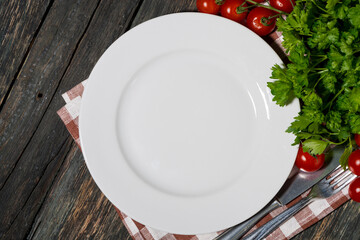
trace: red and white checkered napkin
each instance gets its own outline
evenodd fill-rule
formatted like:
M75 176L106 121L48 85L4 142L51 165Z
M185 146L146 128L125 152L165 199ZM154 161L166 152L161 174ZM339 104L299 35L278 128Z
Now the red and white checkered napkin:
M347 187L334 196L327 199L319 200L312 203L290 219L266 238L267 240L282 239L289 239L318 221L333 211L344 203L349 199L348 192L348 187ZM139 223L135 221L117 209L119 215L130 234L135 240L210 240L217 236L220 232L197 235L177 235L157 230ZM87 81L85 80L64 94L63 97L67 104L57 112L60 117L66 126L68 130L80 148L78 121L82 94ZM253 229L257 228L268 221L287 208L295 203L308 194L308 191L284 207L275 210L263 218ZM281 42L281 34L274 32L267 41L277 51L282 51ZM285 56L283 52L279 52L279 56Z

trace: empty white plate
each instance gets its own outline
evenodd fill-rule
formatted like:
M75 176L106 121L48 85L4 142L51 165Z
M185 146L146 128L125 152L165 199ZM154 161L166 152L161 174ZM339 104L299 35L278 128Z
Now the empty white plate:
M92 176L102 191L116 207L139 222L161 230L181 234L191 234L217 231L234 225L252 216L272 199L286 179L292 167L297 149L290 146L293 139L285 130L299 110L299 104L295 102L286 108L276 106L267 87L272 65L282 62L274 51L259 37L241 25L221 17L196 13L179 13L156 18L139 25L121 36L102 56L91 74L83 96L80 117L80 138L86 162Z

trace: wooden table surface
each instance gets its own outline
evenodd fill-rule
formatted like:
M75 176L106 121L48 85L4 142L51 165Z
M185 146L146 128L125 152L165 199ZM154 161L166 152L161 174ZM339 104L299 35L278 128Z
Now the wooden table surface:
M144 21L165 14L179 12L196 11L196 0L34 0L1 0L0 5L0 136L0 239L131 239L113 207L96 186L87 169L81 152L74 142L55 112L65 104L60 95L88 77L96 62L109 45L126 31ZM324 219L295 237L294 239L360 239L360 205L350 201Z

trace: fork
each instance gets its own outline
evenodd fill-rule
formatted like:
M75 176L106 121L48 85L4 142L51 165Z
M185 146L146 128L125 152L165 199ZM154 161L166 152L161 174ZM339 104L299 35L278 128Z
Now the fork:
M256 240L263 239L272 232L284 223L288 219L294 215L306 206L314 201L318 199L322 199L327 198L335 194L341 190L349 184L356 176L354 175L348 170L345 171L340 165L329 174L321 180L315 185L313 187L309 194L294 205L278 215L274 218L248 235L243 238L243 240Z

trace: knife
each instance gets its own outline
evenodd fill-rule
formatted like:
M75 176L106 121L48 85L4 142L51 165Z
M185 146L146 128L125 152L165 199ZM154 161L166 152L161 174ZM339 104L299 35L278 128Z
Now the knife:
M246 233L260 220L266 215L273 210L279 207L283 206L287 204L310 188L319 181L327 175L334 169L339 165L339 161L340 157L344 151L344 146L336 146L330 151L326 154L325 165L319 170L315 172L308 172L300 171L295 165L288 178L273 200L256 214L246 221L239 224L227 230L213 240L235 240L239 239Z

